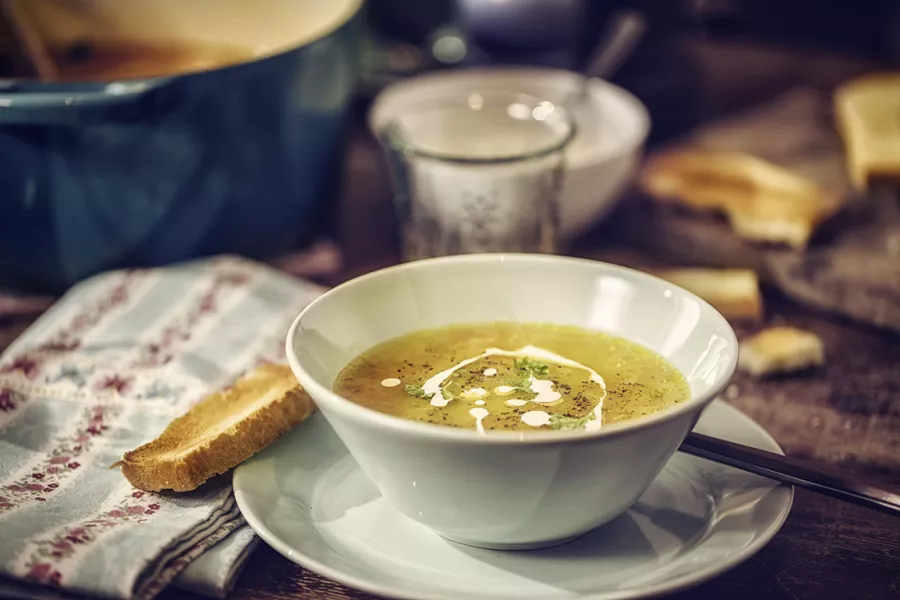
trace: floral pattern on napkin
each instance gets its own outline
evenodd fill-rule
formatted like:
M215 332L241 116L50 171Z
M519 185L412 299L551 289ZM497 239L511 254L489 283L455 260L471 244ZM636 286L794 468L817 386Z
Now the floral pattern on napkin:
M234 502L228 477L220 477L190 494L154 493L135 491L118 471L107 468L125 452L157 436L169 422L210 391L222 387L248 369L265 362L282 360L284 335L293 317L322 290L258 263L225 256L168 269L122 271L101 275L76 286L14 343L0 359L0 575L23 583L112 598L151 598L202 555L234 531L243 529L242 546L221 554L223 560L242 563L252 540ZM231 586L229 565L206 565L191 577L188 587L218 596Z

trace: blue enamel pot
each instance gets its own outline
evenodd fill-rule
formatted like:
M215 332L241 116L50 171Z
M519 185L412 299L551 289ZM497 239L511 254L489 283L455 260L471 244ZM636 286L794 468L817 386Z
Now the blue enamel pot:
M61 44L103 31L104 35L206 44L240 44L253 50L248 60L224 67L152 78L83 82L6 81L0 86L0 289L34 292L57 292L98 271L122 267L162 265L198 256L230 252L261 258L285 252L315 235L332 200L339 169L345 115L356 85L358 15L363 0L158 0L136 3L113 0L82 0L79 5L89 7L74 15L64 0L44 0L34 23Z

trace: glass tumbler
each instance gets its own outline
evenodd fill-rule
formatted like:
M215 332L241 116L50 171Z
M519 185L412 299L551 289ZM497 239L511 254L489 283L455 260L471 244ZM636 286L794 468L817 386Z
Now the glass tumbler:
M386 125L380 136L388 152L394 184L395 204L403 233L404 261L447 255L488 252L555 253L559 224L558 207L565 167L564 150L576 133L572 118L561 107L528 95L499 91L483 92L439 95L409 107Z

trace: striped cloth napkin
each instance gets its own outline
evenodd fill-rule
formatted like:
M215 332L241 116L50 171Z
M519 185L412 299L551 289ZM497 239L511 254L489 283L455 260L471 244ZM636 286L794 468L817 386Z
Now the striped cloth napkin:
M215 479L190 494L140 492L131 487L119 471L107 468L125 452L153 438L194 402L262 362L283 360L284 337L292 318L322 290L259 263L228 256L165 269L119 271L100 275L73 288L0 356L0 597L55 597L72 593L120 599L150 599L170 584L211 596L225 596L254 545L254 537L235 505L228 475Z

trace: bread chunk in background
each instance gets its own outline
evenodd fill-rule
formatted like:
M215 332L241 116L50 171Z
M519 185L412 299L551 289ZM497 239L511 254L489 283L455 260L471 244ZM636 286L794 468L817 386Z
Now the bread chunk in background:
M873 181L880 180L900 183L900 73L879 73L854 79L837 88L834 97L834 110L838 129L844 141L848 173L855 187L862 191L868 191Z
M756 272L750 269L671 268L655 270L652 273L695 294L708 302L728 319L758 321L763 318L763 301Z
M797 328L784 326L768 328L743 341L740 346L739 369L757 377L778 373L789 373L824 365L825 361L824 346L821 339L814 333Z
M301 389L289 367L267 364L246 373L229 388L210 394L172 422L158 438L127 453L112 467L119 467L132 486L145 491L173 490L179 492L194 490L213 476L226 472L264 448L290 429L305 420L315 409L310 397Z

